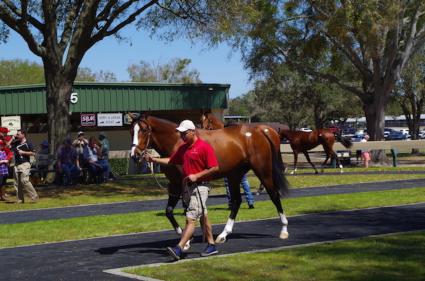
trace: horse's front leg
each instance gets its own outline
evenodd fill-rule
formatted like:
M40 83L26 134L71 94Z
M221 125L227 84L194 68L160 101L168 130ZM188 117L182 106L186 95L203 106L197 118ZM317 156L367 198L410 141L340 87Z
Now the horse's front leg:
M169 220L177 234L180 235L181 235L183 231L182 230L175 218L174 215L173 211L177 204L180 196L171 194L169 194L168 201L166 209L166 216L168 220Z
M166 215L168 219L172 225L175 231L178 235L182 235L183 231L180 226L176 220L173 212L179 200L179 196L170 194L169 197L166 210ZM183 251L185 251L189 250L191 245L190 244L192 240L193 239L189 239L186 243L183 249ZM186 208L185 205L184 208Z
M240 188L240 181L241 177L237 180L233 179L228 179L229 181L229 185L231 200L231 212L228 219L226 224L223 230L218 236L215 241L217 243L223 243L226 241L227 237L233 230L234 223L240 207L242 201L241 197Z
M309 156L308 151L303 151L304 154L308 162L312 166L315 171L315 174L318 174L318 171L315 166L311 160Z
M294 150L293 149L294 162L293 167L293 171L289 174L295 174L297 170L297 165L298 155L298 151Z

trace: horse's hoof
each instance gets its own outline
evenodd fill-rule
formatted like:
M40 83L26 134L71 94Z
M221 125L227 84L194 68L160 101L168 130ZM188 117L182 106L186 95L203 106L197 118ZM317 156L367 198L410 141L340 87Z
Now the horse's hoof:
M291 175L295 174L295 171L291 171L290 173Z
M216 238L215 243L217 244L221 244L226 242L226 237L224 236L220 236L220 235Z
M279 238L282 239L287 239L289 236L288 232L281 232Z
M319 173L316 169L315 174L319 174Z

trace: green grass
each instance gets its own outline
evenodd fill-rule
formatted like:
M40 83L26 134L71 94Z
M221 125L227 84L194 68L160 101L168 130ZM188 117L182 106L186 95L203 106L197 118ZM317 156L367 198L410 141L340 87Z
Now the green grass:
M343 280L360 281L401 281L424 280L425 272L424 262L425 258L425 232L416 232L414 233L393 235L382 237L372 237L351 241L336 242L298 248L274 251L263 253L247 253L209 259L194 260L185 262L154 267L135 268L124 271L131 273L169 281L178 280L192 281L197 280L207 281L212 280L257 281L269 280L326 281L338 281Z
M158 187L153 178L141 177L124 177L121 181L110 182L100 185L81 185L74 187L65 188L61 187L55 188L37 187L41 199L35 204L14 204L11 202L0 202L0 211L11 211L35 209L59 207L92 204L159 199L167 197L167 189ZM315 175L289 176L287 178L292 188L299 188L313 186L325 186L343 184L371 182L410 179L425 178L425 174L378 174L350 175L320 174L322 175ZM223 180L218 180L211 183L213 188L211 194L224 194ZM250 176L249 179L253 193L259 185L259 180L254 176ZM7 190L10 195L10 201L15 201L13 188L9 187ZM161 182L165 185L166 180L161 178Z
M22 245L28 245L93 237L168 229L170 229L170 225L163 211L149 211L145 212L104 216L95 216L56 220L40 221L35 222L0 225L0 248ZM311 197L295 198L284 200L283 205L288 216L299 214L372 207L421 202L425 202L425 188L406 189L385 191ZM270 201L258 201L254 210L248 210L245 203L238 215L238 220L251 220L277 217L276 209ZM229 212L224 204L217 206L209 206L209 216L213 224L224 223L227 219ZM181 210L175 210L178 221L182 224L184 219ZM276 228L276 234L280 231Z

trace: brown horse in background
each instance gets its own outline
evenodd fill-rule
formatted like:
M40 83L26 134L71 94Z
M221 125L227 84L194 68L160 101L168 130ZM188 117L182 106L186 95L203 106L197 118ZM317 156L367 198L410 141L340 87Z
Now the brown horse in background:
M327 163L328 159L335 159L341 173L343 168L338 159L337 155L333 149L334 144L336 139L334 133L327 129L318 129L311 132L285 130L281 130L279 133L281 138L284 138L288 140L293 151L294 159L294 170L290 173L292 174L296 173L297 167L298 154L302 152L317 174L318 172L315 166L311 161L309 156L308 151L318 146L318 145L322 145L326 155L325 161L322 164L322 173L323 171L323 166ZM352 142L348 139L339 137L340 141L346 148L350 148L352 146Z
M273 130L263 130L259 128L240 125L217 130L196 130L197 136L206 141L213 147L219 163L219 171L214 178L227 177L232 201L231 213L223 231L216 239L216 243L222 243L226 241L226 236L232 232L235 219L242 201L239 185L243 176L248 170L252 169L266 189L279 214L283 226L279 236L282 240L288 237L287 227L288 223L281 204L280 195L288 192L288 184L282 172L282 160L280 154L280 149L276 150L274 143L279 142L279 135ZM132 128L133 142L136 148L136 154L141 156L148 147L154 148L162 157L170 157L183 142L176 130L177 124L169 121L151 116L142 116L133 122ZM170 182L168 189L169 195L166 211L167 216L177 233L181 234L181 229L174 217L173 211L182 193L182 176L176 166L163 166L165 174Z
M222 129L225 127L223 122L216 117L215 115L210 112L203 112L200 119L201 123L201 128L207 130L211 130Z

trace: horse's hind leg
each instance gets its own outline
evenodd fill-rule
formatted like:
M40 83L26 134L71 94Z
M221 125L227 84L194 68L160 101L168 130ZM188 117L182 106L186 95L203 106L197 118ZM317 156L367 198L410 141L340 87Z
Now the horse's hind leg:
M315 166L311 161L309 155L307 151L303 151L304 154L308 162L312 166L315 171L316 174L318 174L318 171Z
M282 239L287 239L289 236L287 228L288 224L288 221L284 213L280 198L279 189L274 187L272 172L270 166L270 173L267 169L267 165L262 165L258 168L253 168L255 173L265 187L270 197L278 212L280 219L282 223L282 228L279 237Z
M289 235L287 228L288 224L288 221L284 213L280 198L280 196L279 192L271 189L267 189L269 195L278 212L282 225L282 229L279 236L280 239L286 239L290 236Z
M228 234L232 233L235 220L240 207L242 201L241 196L240 188L240 184L242 177L242 175L238 175L234 176L228 177L229 188L231 200L231 212L229 216L228 220L223 230L218 236L215 241L217 243L223 243L226 241Z

